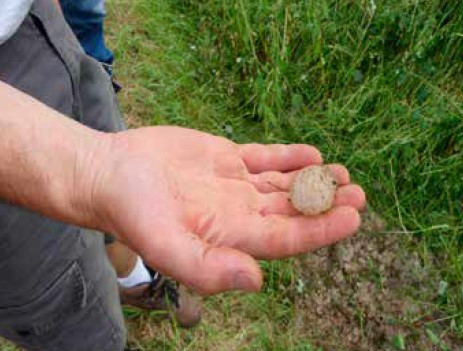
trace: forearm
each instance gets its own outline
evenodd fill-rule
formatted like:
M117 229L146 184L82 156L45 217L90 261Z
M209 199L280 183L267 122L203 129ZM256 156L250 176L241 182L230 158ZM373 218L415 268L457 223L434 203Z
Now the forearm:
M92 165L98 166L98 156L100 151L104 150L107 138L105 134L90 129L57 112L10 86L0 82L0 105L2 109L0 116L0 199L10 203L19 205L59 220L82 225L88 224L88 215L91 197L91 183L94 172Z

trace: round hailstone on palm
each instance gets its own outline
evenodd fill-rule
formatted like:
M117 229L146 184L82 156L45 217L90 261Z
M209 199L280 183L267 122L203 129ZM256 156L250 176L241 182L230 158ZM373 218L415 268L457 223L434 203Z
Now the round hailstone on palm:
M336 191L338 184L334 175L328 167L324 166L310 166L301 170L296 177L291 187L290 196L291 202L294 207L305 215L316 215L326 211L332 207L334 200Z

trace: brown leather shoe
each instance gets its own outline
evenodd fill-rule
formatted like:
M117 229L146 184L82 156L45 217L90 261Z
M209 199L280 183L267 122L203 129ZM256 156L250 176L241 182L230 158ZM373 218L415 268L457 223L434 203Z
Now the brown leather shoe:
M194 326L200 322L201 318L201 306L198 300L191 295L183 286L159 275L156 279L149 283L142 284L129 288L125 288L119 285L120 298L123 305L128 305L139 308L144 310L165 312L165 317L173 319L182 327L188 328Z

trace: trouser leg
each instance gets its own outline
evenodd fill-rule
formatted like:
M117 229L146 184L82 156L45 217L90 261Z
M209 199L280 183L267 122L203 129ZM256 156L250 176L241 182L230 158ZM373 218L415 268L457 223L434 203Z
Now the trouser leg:
M34 233L39 236L43 235L47 239L35 240L31 244L43 243L52 238L52 227L56 227L56 236L68 236L71 241L77 241L79 246L75 251L79 252L77 259L70 259L65 252L56 254L48 262L55 265L55 272L60 272L55 276L43 271L37 279L41 289L36 287L30 290L30 296L12 299L13 294L20 292L24 285L29 286L30 282L5 285L4 274L0 275L2 283L1 294L11 298L4 300L0 294L0 335L10 340L29 351L123 351L125 344L125 330L114 272L111 268L104 251L103 235L57 223L50 222L46 233ZM35 272L29 263L24 250L19 250L15 258L16 264L9 267L9 275L27 274L23 276L23 281ZM45 255L47 251L35 252L35 255ZM28 214L22 220L31 222ZM35 218L39 222L48 221L45 219ZM22 234L11 231L10 234Z
M106 69L110 72L114 57L112 52L107 48L104 37L104 19L106 14L105 9L105 0L60 0L64 16L87 54L104 64Z
M125 340L125 330L119 300L115 275L105 255L102 235L91 232L46 218L34 213L0 202L0 334L29 350L61 350L79 351L122 350ZM98 130L115 131L124 129L109 78L97 62L84 54L62 17L49 0L35 0L31 13L14 36L0 47L0 79L32 96L65 115Z

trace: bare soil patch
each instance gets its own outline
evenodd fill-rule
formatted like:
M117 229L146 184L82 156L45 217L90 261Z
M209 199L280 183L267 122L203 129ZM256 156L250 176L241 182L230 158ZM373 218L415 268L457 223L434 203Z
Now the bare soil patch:
M296 313L297 325L301 334L305 334L312 343L326 351L359 350L463 350L463 345L446 333L445 321L440 321L442 316L433 304L428 302L438 298L439 290L439 278L433 275L431 267L433 258L429 256L426 260L416 252L403 249L404 240L413 245L412 239L403 235L384 232L384 223L377 214L369 210L365 216L360 234L335 246L308 255L298 262L298 276L302 277L299 283L301 292L296 299ZM440 336L438 343L431 334Z

